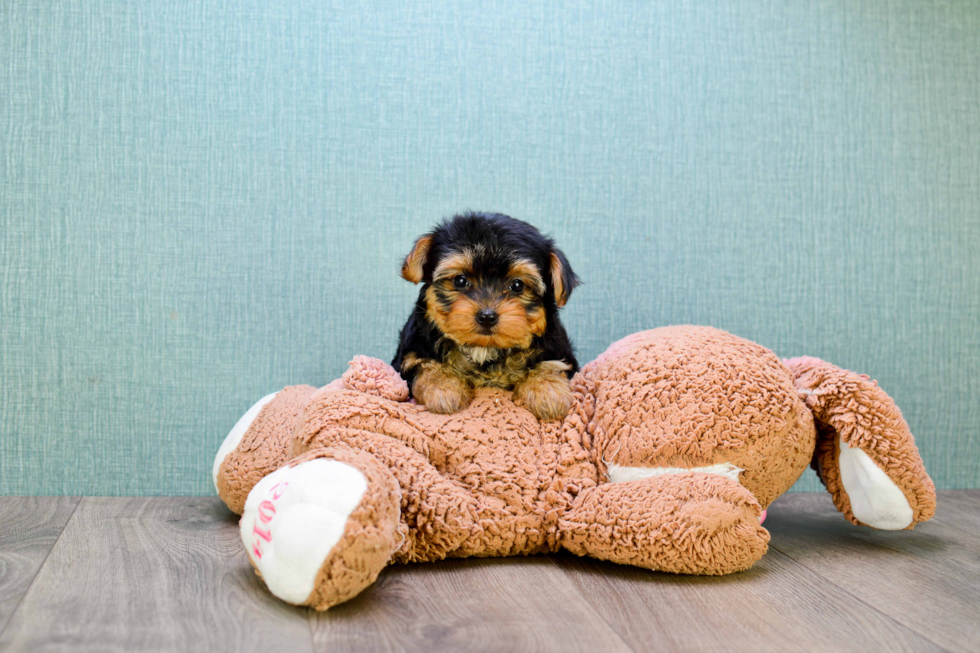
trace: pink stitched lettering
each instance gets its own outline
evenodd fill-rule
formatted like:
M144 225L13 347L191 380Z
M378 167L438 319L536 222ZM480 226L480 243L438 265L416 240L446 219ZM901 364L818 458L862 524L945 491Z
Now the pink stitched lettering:
M289 483L288 481L284 481L278 483L271 488L272 494L273 499L275 500L281 497Z
M258 512L258 519L263 523L268 524L276 514L276 508L273 502L281 497L289 484L287 480L278 483L271 488L272 500L265 500L259 505ZM271 530L262 530L257 522L253 527L253 533L266 542L271 542L272 539ZM257 540L253 544L252 551L257 559L261 559L262 555L261 541Z
M269 523L276 512L276 509L274 505L271 501L266 500L261 503L258 509L259 519L264 523Z
M253 533L257 535L266 541L271 543L271 532L263 530L259 528L258 524L254 524Z

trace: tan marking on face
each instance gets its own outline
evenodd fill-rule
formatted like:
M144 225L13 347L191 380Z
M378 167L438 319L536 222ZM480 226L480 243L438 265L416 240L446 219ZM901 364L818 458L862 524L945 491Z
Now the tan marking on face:
M527 314L527 319L530 331L535 335L542 336L547 328L547 320L545 312L541 306L536 306L526 310Z
M544 294L546 286L537 267L530 261L523 259L512 264L509 270L509 279L521 279L525 285L541 296Z
M420 364L421 360L416 354L412 353L408 353L403 357L402 362L402 371L407 371Z
M467 250L466 251L450 254L441 259L432 275L435 282L450 281L457 275L470 275L473 267L473 253Z
M558 307L563 307L566 303L568 299L568 295L565 288L562 280L563 270L563 266L558 256L553 251L550 256L551 263L550 272L555 291L555 299Z
M426 316L438 327L441 332L446 333L447 326L446 322L448 318L449 312L445 310L436 296L435 288L430 286L426 291L425 295L426 301Z
M458 344L482 347L513 348L526 348L530 346L534 333L531 328L526 310L519 300L512 298L506 299L490 307L498 313L498 321L491 333L484 333L476 320L477 312L487 307L463 294L457 294L448 311L441 305L436 296L435 289L431 287L426 292L426 315L439 329L445 335Z
M484 347L496 347L493 334L484 334L476 321L476 314L484 307L465 295L461 295L453 302L450 312L446 315L444 333L458 344L474 345Z
M495 307L498 314L498 321L493 331L494 339L497 347L509 348L513 347L526 348L530 346L533 335L527 312L523 304L515 298L506 298Z
M407 280L415 284L419 283L423 277L423 270L432 241L432 235L425 235L418 238L415 242L411 251L405 259L401 272L401 276Z

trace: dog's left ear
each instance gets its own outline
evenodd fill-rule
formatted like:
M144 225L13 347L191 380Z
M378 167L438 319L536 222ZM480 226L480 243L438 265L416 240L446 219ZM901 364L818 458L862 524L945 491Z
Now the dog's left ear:
M433 239L432 234L427 234L418 238L415 242L411 251L405 258L401 271L401 276L405 279L415 284L419 283L423 278L423 271Z
M582 283L572 269L565 255L559 249L554 248L550 255L550 276L552 285L554 289L555 300L558 307L563 307L567 302L574 288Z

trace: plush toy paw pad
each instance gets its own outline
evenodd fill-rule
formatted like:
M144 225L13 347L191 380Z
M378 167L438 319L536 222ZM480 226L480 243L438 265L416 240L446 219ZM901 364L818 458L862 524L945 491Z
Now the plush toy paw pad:
M240 524L242 538L250 558L273 594L289 603L300 604L307 600L313 590L318 571L330 553L343 537L348 518L360 502L367 488L367 479L358 469L335 460L317 458L292 467L283 467L262 479L249 494Z
M874 528L886 530L903 530L913 523L914 514L910 504L904 493L889 477L861 448L851 446L841 441L838 435L839 456L838 460L842 485L849 498L852 513L856 519Z

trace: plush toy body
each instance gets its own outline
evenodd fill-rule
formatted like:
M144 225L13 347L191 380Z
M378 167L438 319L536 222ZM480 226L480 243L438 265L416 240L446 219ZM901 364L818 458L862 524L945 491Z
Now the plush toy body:
M899 409L873 381L811 357L782 361L762 346L709 327L669 327L637 333L616 343L572 378L573 405L564 421L540 423L505 392L481 388L465 411L449 415L433 414L408 401L407 385L388 364L357 356L343 378L320 389L295 385L259 401L237 424L216 456L214 475L220 497L241 517L242 536L252 562L274 594L291 603L326 609L358 594L389 564L456 557L526 555L564 549L606 560L677 573L724 574L747 569L766 552L769 534L760 524L760 513L812 464L848 520L878 528L904 529L933 516L936 494Z

